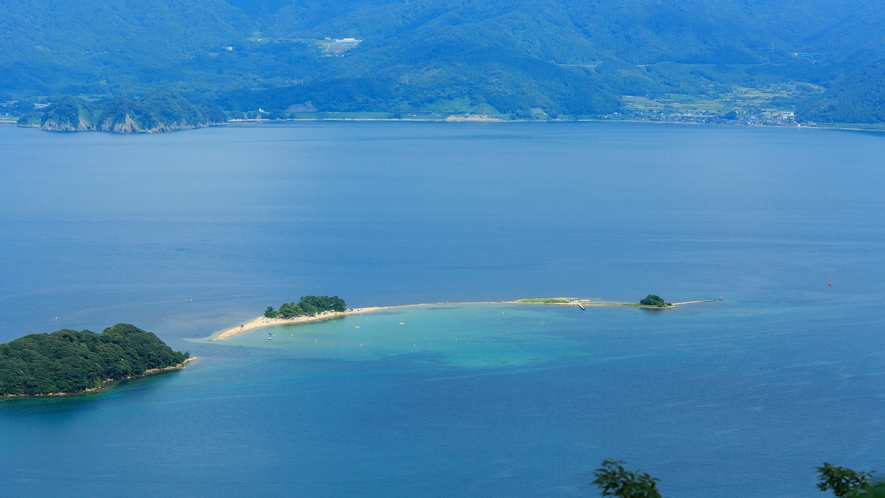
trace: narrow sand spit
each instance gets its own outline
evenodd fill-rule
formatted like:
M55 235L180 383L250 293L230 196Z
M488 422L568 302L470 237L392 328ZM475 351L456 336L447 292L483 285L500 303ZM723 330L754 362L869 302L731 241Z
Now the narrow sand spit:
M257 317L243 324L223 330L213 335L210 340L217 341L223 340L238 334L261 328L272 326L303 323L321 321L348 315L357 314L385 309L390 307L367 307L363 308L352 309L342 312L329 312L312 316L302 316L289 319Z
M312 316L304 316L287 319L275 318L268 318L260 316L239 325L217 332L209 337L209 341L221 341L236 335L257 329L273 326L304 323L328 320L344 316L366 313L389 309L423 306L448 305L514 304L527 305L551 305L589 307L629 307L646 308L636 303L621 303L596 300L561 297L560 298L524 299L501 301L473 302L444 302L368 307L351 309L343 312L327 312ZM713 302L723 300L719 299L698 300L674 303L664 308L653 308L656 309L671 309L678 306Z

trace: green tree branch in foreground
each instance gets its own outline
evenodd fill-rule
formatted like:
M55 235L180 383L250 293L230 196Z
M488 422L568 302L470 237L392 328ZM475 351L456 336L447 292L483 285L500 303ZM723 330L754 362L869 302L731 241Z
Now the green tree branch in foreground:
M623 461L605 460L600 468L594 472L595 480L591 483L600 488L604 497L631 498L662 498L656 486L659 480L646 473L627 471L622 465Z
M601 489L603 497L630 498L662 498L657 488L658 479L652 478L649 474L629 471L621 465L625 462L612 460L604 460L601 467L594 472L595 480L591 483ZM836 466L825 462L822 466L817 468L819 479L817 486L822 492L832 490L836 498L885 498L885 481L871 482L873 472L858 472L844 467Z
M885 482L881 481L874 483L867 483L865 486L852 496L852 498L885 498Z
M869 494L875 492L875 488L868 481L873 473L859 472L846 468L838 466L834 466L825 462L822 466L817 468L819 475L818 489L823 492L831 490L837 498L845 498L863 496L880 496L877 494ZM883 485L880 483L875 486L879 490L878 493L883 492Z

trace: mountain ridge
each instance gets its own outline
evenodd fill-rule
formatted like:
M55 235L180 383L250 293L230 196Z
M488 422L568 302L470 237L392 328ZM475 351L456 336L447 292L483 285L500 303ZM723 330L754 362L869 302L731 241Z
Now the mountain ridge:
M500 0L327 1L237 0L149 0L138 5L117 1L100 5L92 0L71 6L36 0L20 3L0 0L10 15L1 20L0 100L26 102L6 105L0 112L35 115L26 105L68 94L102 102L117 97L134 100L162 89L191 99L220 105L230 117L284 117L288 108L311 100L319 112L394 112L400 110L455 113L486 113L506 118L539 117L531 109L542 109L545 117L595 117L632 112L622 99L637 96L660 102L679 94L721 103L734 89L813 84L823 92L798 92L790 98L757 102L743 110L720 106L722 116L733 110L753 114L807 110L856 92L875 92L852 105L867 105L885 98L875 85L829 93L828 87L845 88L859 69L884 60L885 6L868 0L822 1L809 6L795 0L630 0L616 4L601 1L549 0L507 2ZM331 58L320 46L324 37L361 39L356 47ZM679 110L663 104L663 115L676 115Z

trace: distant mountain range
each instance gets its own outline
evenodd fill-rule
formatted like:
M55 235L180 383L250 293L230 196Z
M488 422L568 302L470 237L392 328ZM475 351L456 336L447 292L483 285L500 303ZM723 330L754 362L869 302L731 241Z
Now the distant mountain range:
M0 103L0 112L35 122L44 118L40 106L68 94L100 108L116 97L134 101L162 90L204 110L219 106L230 117L273 117L368 113L389 117L464 114L483 114L505 118L536 119L594 117L660 119L746 120L753 119L855 123L884 123L885 3L869 0L621 0L399 0L170 0L53 2L48 0L0 0ZM333 47L334 39L354 39Z

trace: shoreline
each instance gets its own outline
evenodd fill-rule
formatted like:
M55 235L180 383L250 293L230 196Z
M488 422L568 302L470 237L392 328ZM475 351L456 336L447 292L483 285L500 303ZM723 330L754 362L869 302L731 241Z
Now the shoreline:
M699 121L681 121L626 119L605 119L595 118L559 119L506 119L495 117L489 117L480 119L460 118L451 119L447 118L393 118L371 117L328 117L308 118L289 118L272 120L268 119L234 119L216 126L234 125L239 126L246 126L277 123L279 124L305 122L423 122L450 123L625 123L648 124L677 125L698 125L777 129L810 129L849 131L885 132L885 125L877 124L823 123L799 123L795 125L749 124L741 122L731 123L711 123Z
M196 129L229 126L247 126L267 124L281 124L305 122L414 122L459 123L627 123L643 124L729 126L734 127L784 129L823 130L863 132L885 133L885 126L878 124L824 123L799 123L795 125L748 124L744 123L708 123L697 121L674 121L630 119L609 119L587 118L564 120L503 119L495 117L477 119L467 118L458 118L454 119L442 118L437 119L407 118L353 117L324 117L320 118L290 118L273 120L265 119L234 119L221 123L176 129L168 131L186 131ZM31 128L43 131L40 126L34 125L20 124L16 121L0 120L0 126L7 126L25 128ZM108 133L118 133L113 131L95 130L80 130L84 131L96 131ZM159 133L159 131L149 133Z
M185 359L182 363L162 368L149 369L141 374L133 375L117 379L107 379L98 387L86 389L82 391L72 392L64 392L41 394L22 394L0 395L0 400L9 399L51 398L75 396L82 396L100 393L113 387L115 383L123 381L130 380L181 370L190 362L198 359L198 357L194 356Z
M311 316L302 316L288 319L270 318L259 316L239 325L218 331L203 339L212 342L220 342L237 335L258 329L275 326L294 325L323 321L347 316L399 308L447 305L519 305L574 306L584 309L590 307L625 307L652 310L660 310L673 309L680 306L714 302L723 300L722 298L690 301L672 303L668 306L663 307L647 306L636 303L625 303L563 297L555 298L529 298L499 301L445 302L406 304L368 307L349 309L343 312L327 312L323 314Z

